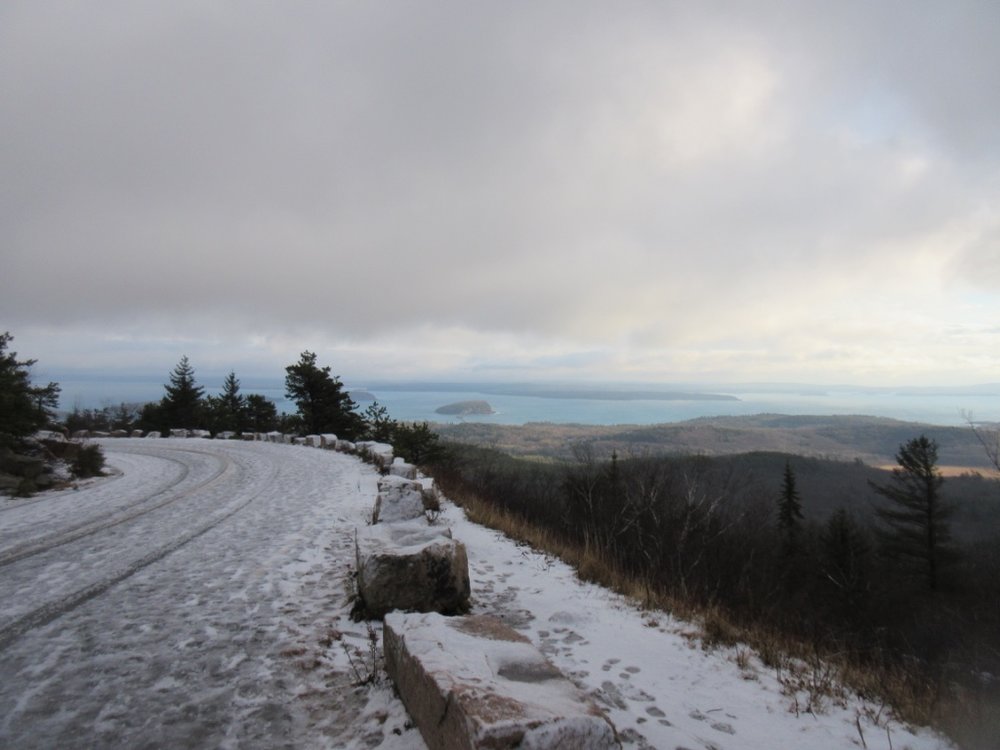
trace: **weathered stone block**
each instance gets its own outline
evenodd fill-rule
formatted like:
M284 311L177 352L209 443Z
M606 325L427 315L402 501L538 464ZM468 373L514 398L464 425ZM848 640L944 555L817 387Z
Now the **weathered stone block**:
M320 447L331 450L337 449L337 435L330 433L320 434Z
M373 523L389 522L411 520L422 518L429 504L423 486L418 482L397 476L390 475L382 477L378 480L378 489L372 519Z
M407 463L402 457L396 457L393 461L388 470L390 475L397 476L413 480L417 479L417 466Z
M146 434L146 438L161 438L161 432L159 431L154 430L152 431L151 431Z
M187 438L189 434L188 430L180 428L170 429L170 437L175 438Z
M363 455L369 457L374 465L379 469L383 471L387 470L393 461L393 447L389 444L372 441L361 441L356 444L356 449Z
M144 434L143 430L139 429L135 429L131 431L130 437L135 438L143 438Z
M436 614L408 614L393 612L384 617L384 651L386 668L406 708L431 750L499 750L508 748L602 750L621 747L613 726L584 693L557 670L525 637L489 615L446 618Z
M393 610L458 614L468 611L470 591L467 554L464 545L451 538L450 530L429 526L422 522L401 522L367 527L358 530L356 549L358 601L354 611L363 617L378 618Z

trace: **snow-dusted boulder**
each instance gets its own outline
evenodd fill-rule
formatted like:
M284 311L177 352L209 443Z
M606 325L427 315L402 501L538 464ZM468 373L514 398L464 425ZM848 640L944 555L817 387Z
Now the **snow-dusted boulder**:
M319 435L320 441L320 447L330 450L336 449L337 445L337 435L330 433L329 433Z
M344 440L338 440L336 443L336 449L340 452L350 453L354 453L357 449L356 444L350 441Z
M90 431L86 429L82 429L73 432L71 438L77 440L85 439L90 437Z
M561 673L526 638L495 618L487 616L443 617L437 614L406 614L396 611L386 616L383 630L385 666L406 708L430 748L490 748L501 750L509 748L603 750L621 747L614 727L586 695Z
M281 432L275 431L271 431L266 433L265 437L268 442L279 443L283 442L283 436Z
M159 431L154 430L147 433L146 436L147 439L156 438L161 438L161 434L160 431Z
M295 445L307 445L307 438L298 436L293 436L289 441L285 441Z
M228 440L233 439L236 435L235 431L221 431L216 435L216 439L224 440Z
M372 441L361 441L356 444L356 449L364 456L368 457L377 468L384 471L393 463L393 447L389 444Z
M131 431L131 437L134 438L141 438L145 435L144 434L143 430L139 429L135 429Z
M129 432L123 429L119 429L115 430L112 430L110 434L111 438L125 438L129 437Z
M390 475L397 476L413 480L417 479L417 467L408 463L401 457L395 457L388 470Z
M210 439L212 437L211 432L207 430L198 429L194 429L189 431L189 437L198 438Z
M170 437L175 438L187 438L189 434L187 429L176 428L170 430Z
M359 529L356 537L357 593L356 612L364 617L379 618L393 610L399 610L456 614L468 611L470 591L467 554L464 545L451 538L450 529L429 526L422 522L400 522L392 524L381 524Z
M388 475L378 479L378 489L372 519L372 524L422 518L426 510L433 507L421 483L398 476Z

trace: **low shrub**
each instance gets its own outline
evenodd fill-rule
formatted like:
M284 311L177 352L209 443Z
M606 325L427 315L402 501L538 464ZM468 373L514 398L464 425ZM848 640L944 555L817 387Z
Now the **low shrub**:
M84 478L102 475L105 462L104 456L100 446L96 444L89 444L81 447L75 459L72 464L72 470L74 475L80 478Z

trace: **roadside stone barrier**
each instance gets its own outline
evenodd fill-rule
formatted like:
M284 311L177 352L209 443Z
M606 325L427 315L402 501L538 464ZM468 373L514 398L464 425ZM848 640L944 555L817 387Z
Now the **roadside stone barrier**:
M444 617L435 613L392 613L384 617L383 642L386 668L406 708L430 750L455 750L531 748L535 750L608 750L621 747L615 728L589 698L557 669L527 639L496 618L487 616Z
M389 475L378 478L378 491L372 517L372 524L388 522L413 520L424 517L426 510L433 506L432 499L436 504L436 499L431 497L420 482L393 475Z
M376 620L392 610L461 614L468 611L471 590L465 546L452 538L450 529L428 525L424 520L381 524L359 528L356 537L357 595L355 615Z

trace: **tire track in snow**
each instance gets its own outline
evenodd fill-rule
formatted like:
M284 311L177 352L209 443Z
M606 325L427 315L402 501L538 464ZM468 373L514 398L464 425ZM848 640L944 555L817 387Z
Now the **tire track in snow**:
M31 556L49 551L55 548L133 520L183 499L220 481L234 466L232 459L217 454L187 449L177 449L187 452L211 457L221 461L211 476L192 487L147 506L139 507L176 487L190 475L190 465L176 459L153 452L137 451L121 451L134 454L151 456L181 465L184 471L169 484L140 498L123 513L119 510L98 516L50 535L33 539L0 554L0 568Z
M279 466L272 460L267 478L257 484L258 490L245 499L231 504L227 509L195 528L99 581L37 608L4 626L0 627L0 651L5 650L10 644L29 631L46 625L100 595L109 589L210 531L248 506L259 497L269 491L279 472ZM211 480L200 485L199 490L220 479L218 475ZM228 466L236 466L235 462L227 457Z

